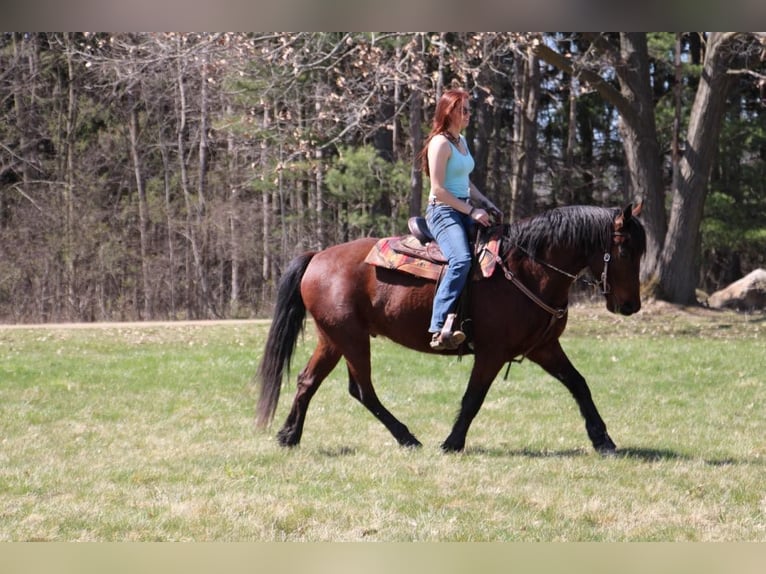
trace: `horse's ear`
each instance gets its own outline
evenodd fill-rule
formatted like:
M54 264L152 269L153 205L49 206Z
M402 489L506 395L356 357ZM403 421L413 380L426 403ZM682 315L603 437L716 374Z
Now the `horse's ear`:
M634 217L638 217L640 215L643 205L643 200L642 200L638 202L638 203L634 208L631 203L626 209L626 215L628 211L629 210L630 210L630 214Z
M630 218L630 205L622 212L618 213L614 220L614 230L619 231L623 228L624 222Z

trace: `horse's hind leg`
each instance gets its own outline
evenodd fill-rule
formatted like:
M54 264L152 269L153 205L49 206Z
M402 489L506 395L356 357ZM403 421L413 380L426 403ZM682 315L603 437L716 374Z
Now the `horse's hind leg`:
M281 446L296 446L300 442L307 410L310 402L323 380L327 377L337 364L340 359L341 355L334 345L325 342L321 336L319 342L307 364L298 376L297 389L290 412L283 426L276 436Z
M409 430L407 426L402 423L389 411L382 405L371 385L363 391L351 374L351 370L349 368L349 390L351 395L362 403L391 433L400 445L410 447L419 447L423 445L420 442Z
M595 405L586 381L582 375L578 372L564 352L557 340L555 342L530 354L529 358L538 364L549 373L565 385L576 401L585 422L586 430L594 448L598 452L605 455L614 454L617 448L607 432L606 426Z
M360 339L354 347L354 351L346 354L349 378L349 391L351 395L365 406L391 433L401 446L418 447L422 445L406 426L402 423L389 411L382 405L373 387L371 379L371 371L369 338L363 338L364 345Z

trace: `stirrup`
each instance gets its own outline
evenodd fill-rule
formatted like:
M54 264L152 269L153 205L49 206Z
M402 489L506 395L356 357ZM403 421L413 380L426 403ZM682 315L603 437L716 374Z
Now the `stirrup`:
M453 332L440 332L434 333L430 342L430 347L435 350L455 350L465 341L466 335L461 331L458 330Z

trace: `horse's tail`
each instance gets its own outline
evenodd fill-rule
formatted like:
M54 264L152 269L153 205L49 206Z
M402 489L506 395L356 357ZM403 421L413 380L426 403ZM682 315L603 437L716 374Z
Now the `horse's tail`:
M279 282L276 304L262 359L256 375L259 382L260 390L256 411L256 427L265 428L273 419L279 399L282 379L286 369L289 373L290 362L296 346L298 337L305 326L306 308L300 292L300 284L306 269L316 252L307 252L292 260Z

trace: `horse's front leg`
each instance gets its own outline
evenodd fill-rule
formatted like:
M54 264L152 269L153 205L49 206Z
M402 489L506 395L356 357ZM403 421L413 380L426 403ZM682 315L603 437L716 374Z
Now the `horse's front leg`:
M489 389L502 364L496 361L491 362L481 359L477 355L467 387L461 402L461 407L450 434L441 445L442 450L446 452L458 452L464 449L467 432L473 420L478 413L485 399Z
M561 347L559 341L557 340L546 346L537 349L529 355L529 359L537 363L546 371L565 385L575 399L584 418L587 432L595 450L601 454L606 455L615 454L616 446L608 434L606 426L595 405L586 381L573 365Z

